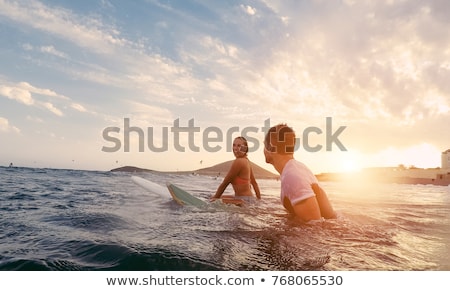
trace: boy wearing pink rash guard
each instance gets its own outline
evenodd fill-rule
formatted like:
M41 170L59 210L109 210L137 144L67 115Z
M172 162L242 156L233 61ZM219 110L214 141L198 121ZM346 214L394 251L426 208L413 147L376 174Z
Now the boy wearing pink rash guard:
M293 155L295 146L295 133L291 128L284 124L280 124L269 129L266 135L264 143L265 146L264 151L266 162L272 164L276 170L280 173L281 187L281 201L283 205L290 213L294 214L302 220L306 222L323 218L329 219L336 218L336 214L332 207L324 190L319 186L317 178L313 174L304 164L294 159Z

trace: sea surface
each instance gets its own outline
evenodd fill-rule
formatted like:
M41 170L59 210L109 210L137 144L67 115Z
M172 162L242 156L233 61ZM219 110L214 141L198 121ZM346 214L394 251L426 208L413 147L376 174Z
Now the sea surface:
M445 186L327 182L322 184L339 215L338 219L303 224L287 214L279 202L279 180L258 180L263 198L260 202L244 207L231 206L223 211L213 207L202 209L178 205L169 198L150 193L132 182L131 175L137 175L163 185L169 181L183 188L198 197L206 199L214 193L222 179L204 176L151 173L137 173L0 167L0 270L234 270L238 271L253 270L346 270L450 270L450 187Z

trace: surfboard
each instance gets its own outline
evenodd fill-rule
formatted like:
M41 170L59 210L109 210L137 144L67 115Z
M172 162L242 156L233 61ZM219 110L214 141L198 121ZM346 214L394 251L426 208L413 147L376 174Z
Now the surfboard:
M210 203L194 196L186 191L177 186L172 183L166 183L167 188L160 185L149 180L136 176L131 176L132 181L138 185L152 193L157 195L163 198L171 198L177 203L181 205L189 205L194 206L200 208L204 208L209 206L216 207L220 207L224 205L215 203ZM238 206L242 206L245 202L240 199L225 196L219 200L224 204L233 204Z
M148 180L137 176L132 176L131 178L133 182L142 187L150 192L158 195L164 198L170 198L170 196L167 190L165 187Z
M171 183L167 183L167 187L174 201L181 205L190 205L202 208L206 207L210 204L192 195L186 191L175 185Z
M198 207L205 207L209 204L207 202L195 197L186 191L173 184L168 183L166 188L162 186L149 180L136 176L132 176L131 178L133 182L142 187L150 192L158 195L164 198L168 198L172 197L174 201L181 205L190 205Z
M209 205L216 206L224 206L219 204L213 203L212 204L204 201L192 195L186 191L175 185L171 183L167 183L167 186L172 197L178 204L183 205L190 205L198 207L205 207ZM224 204L231 204L241 206L245 204L244 200L232 197L224 197L218 199Z

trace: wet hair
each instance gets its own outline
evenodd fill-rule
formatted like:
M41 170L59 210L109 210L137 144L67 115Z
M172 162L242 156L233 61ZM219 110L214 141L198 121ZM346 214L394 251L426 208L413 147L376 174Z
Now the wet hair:
M293 129L285 124L278 124L278 125L271 127L267 133L265 137L264 144L266 150L270 152L274 152L280 154L293 154L295 149L295 133Z

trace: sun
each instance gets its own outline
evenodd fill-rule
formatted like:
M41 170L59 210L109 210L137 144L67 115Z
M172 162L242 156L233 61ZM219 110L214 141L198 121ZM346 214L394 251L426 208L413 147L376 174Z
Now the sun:
M351 159L347 159L347 160L342 161L341 166L341 171L344 172L357 172L361 170L361 168L357 161Z
M339 171L342 172L357 172L361 170L362 168L360 155L356 152L354 151L352 152L347 152L342 155L339 159Z

